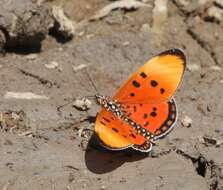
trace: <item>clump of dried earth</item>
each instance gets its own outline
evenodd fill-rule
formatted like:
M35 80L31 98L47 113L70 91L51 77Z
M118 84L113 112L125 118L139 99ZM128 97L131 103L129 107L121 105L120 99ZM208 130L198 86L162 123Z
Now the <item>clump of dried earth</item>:
M33 12L37 21L40 21L38 15L41 11L38 6L47 6L49 11L54 5L63 7L66 16L75 24L75 36L69 40L65 40L49 27L46 32L37 27L41 34L39 39L40 49L32 48L32 40L29 36L30 26L25 22L25 29L16 34L16 39L28 39L29 48L26 44L16 43L11 49L5 44L10 35L10 28L0 26L3 33L0 37L2 52L0 59L1 112L0 117L1 124L0 135L0 189L4 190L19 189L68 189L140 189L160 190L164 189L203 190L223 190L223 112L223 8L222 1L204 1L180 0L162 1L158 0L138 1L131 1L131 6L124 1L95 0L91 1L83 0L49 1L39 0L31 2L37 5L37 12ZM115 91L129 75L153 55L162 51L173 47L180 48L185 51L187 59L187 68L183 82L175 97L179 108L179 119L175 129L165 138L159 141L150 155L143 155L132 151L110 152L97 148L92 137L95 115L100 108L93 103L88 105L86 109L76 109L70 102L76 98L96 94L95 87L101 94L112 95ZM10 7L10 1L0 0L4 5ZM21 7L20 2L16 1L18 6L13 7ZM43 26L44 22L38 22L39 26Z

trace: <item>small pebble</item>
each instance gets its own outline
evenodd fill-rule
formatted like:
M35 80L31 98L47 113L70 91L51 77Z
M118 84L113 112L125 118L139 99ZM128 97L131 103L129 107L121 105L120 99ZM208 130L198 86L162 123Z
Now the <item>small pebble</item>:
M104 190L107 188L105 186L100 186L102 187L99 189Z
M24 57L28 60L34 60L39 56L36 54L30 54Z
M190 2L187 0L180 0L178 1L181 6L187 6Z
M93 34L89 34L87 35L86 36L87 39L90 39L96 36Z
M64 50L62 49L64 48L60 47L59 46L58 51L62 52Z
M79 64L81 65L73 66L72 67L73 71L76 72L77 72L87 67L87 65L83 64Z
M192 119L188 116L186 115L182 118L181 122L183 126L188 128L191 127L192 123Z
M77 34L79 37L84 36L85 32L86 31L81 31Z
M13 112L12 111L11 116L14 120L19 120L20 118L20 117L17 113Z
M143 24L141 27L140 31L144 33L151 31L151 28L149 24Z
M82 185L83 188L86 188L87 186L86 182L85 184L84 182Z
M200 70L200 66L196 64L188 64L187 67L188 70L191 71L191 72Z
M207 11L208 17L213 18L217 21L219 22L223 20L223 10L220 8L213 6L214 7L210 7Z
M223 144L223 137L222 136L220 137L215 137L205 136L203 137L204 143L208 145L209 144L219 146L222 144Z
M49 69L54 69L58 67L59 66L58 62L54 61L50 61L52 62L45 64L45 67Z
M54 19L58 24L57 32L62 35L65 39L69 39L73 37L75 35L76 29L76 24L72 20L67 17L62 7L58 6L53 6L52 9L52 14Z
M85 111L89 109L90 109L90 108L92 104L90 100L84 97L85 98L76 99L74 103L73 102L73 106L77 109L81 111Z
M221 67L217 66L211 66L210 69L216 71L221 71L223 69Z
M127 46L131 43L129 41L125 41L125 43L124 41L122 45L125 46Z

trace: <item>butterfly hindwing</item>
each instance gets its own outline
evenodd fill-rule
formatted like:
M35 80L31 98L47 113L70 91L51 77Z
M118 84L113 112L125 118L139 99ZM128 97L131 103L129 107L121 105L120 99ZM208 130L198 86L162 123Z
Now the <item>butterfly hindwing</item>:
M133 144L137 144L139 145L144 143L145 139L140 135L135 132L130 125L124 122L116 117L110 112L103 108L98 114L97 117L95 126L95 130L97 134L103 143L103 145L104 145L110 149L123 149L128 147L132 145Z
M166 135L173 127L176 122L177 118L177 111L176 104L173 98L167 102L158 103L154 104L126 104L125 106L126 112L128 112L129 117L141 126L147 130L155 135L154 141Z
M184 54L181 50L177 49L171 49L160 54L154 57L144 64L139 70L135 72L123 86L119 89L114 98L120 102L125 103L158 103L169 100L176 90L182 78L185 68L186 61Z
M114 116L112 113L104 109L99 112L96 122L95 127L96 132L103 143L103 145L110 149L115 150L119 150L127 148L132 146L134 149L139 150L143 152L149 152L152 148L152 144L148 141L143 136L139 134L128 124ZM147 130L155 135L154 141L166 135L173 127L176 121L177 117L177 111L175 102L172 98L170 101L157 104L127 104L125 110L128 114L128 116L138 124Z

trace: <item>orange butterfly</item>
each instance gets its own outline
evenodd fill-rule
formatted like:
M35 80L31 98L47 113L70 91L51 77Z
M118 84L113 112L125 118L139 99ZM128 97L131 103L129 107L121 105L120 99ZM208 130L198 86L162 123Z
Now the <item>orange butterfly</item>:
M160 138L164 136L172 130L177 118L177 110L175 101L172 96L173 95L182 79L186 64L186 59L184 53L178 49L171 49L161 53L151 59L130 77L128 81L120 88L113 98L99 95L95 95L98 102L102 107L102 110L98 113L95 125L95 130L102 143L102 145L111 150L122 150L131 147L136 150L144 152L148 152L152 150L152 144Z

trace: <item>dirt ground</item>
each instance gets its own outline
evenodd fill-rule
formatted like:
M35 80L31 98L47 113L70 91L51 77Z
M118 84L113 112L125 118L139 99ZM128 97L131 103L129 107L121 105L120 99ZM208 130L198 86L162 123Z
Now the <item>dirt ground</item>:
M107 189L156 190L223 190L223 12L221 1L192 1L174 0L168 1L167 7L168 15L160 25L154 27L154 0L142 1L148 5L134 10L114 10L106 17L87 22L76 29L76 33L73 39L69 41L61 41L58 36L50 34L42 42L41 50L37 51L29 48L16 47L6 51L0 58L0 103L1 117L0 140L0 190L35 190L39 189L66 190L82 189L103 190ZM96 94L93 83L101 94L112 96L119 86L126 80L128 76L152 56L169 48L180 48L184 50L187 58L187 68L183 82L175 96L179 112L179 118L175 129L163 139L159 141L150 154L146 155L131 151L111 152L100 149L94 143L92 136L95 117L100 108L94 102L88 111L79 111L70 104L64 105L75 98ZM48 1L49 6L61 5L70 19L79 23L90 18L102 8L115 1L103 0L75 0L61 1ZM30 92L49 98L24 100L18 99L6 99L6 92ZM217 8L222 17L210 16L208 11L213 7ZM86 64L86 69L75 71L77 66ZM185 120L190 122L185 125Z

